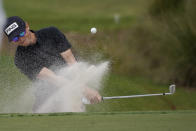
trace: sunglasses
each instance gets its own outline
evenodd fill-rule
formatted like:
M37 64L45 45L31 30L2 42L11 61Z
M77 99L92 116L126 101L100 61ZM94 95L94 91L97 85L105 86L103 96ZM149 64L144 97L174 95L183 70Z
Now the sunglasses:
M18 35L20 36L13 37L15 38L11 41L16 42L18 41L20 37L24 37L26 33L25 30L24 32L22 32Z

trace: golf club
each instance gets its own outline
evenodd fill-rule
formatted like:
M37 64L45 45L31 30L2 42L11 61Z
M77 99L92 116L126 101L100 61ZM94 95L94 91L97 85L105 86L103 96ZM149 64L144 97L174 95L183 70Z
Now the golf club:
M116 96L106 97L102 97L102 101L111 99L115 99L130 98L142 97L151 96L156 96L167 95L171 95L175 93L175 87L177 87L173 84L174 85L170 85L169 88L169 92L167 93L151 94L136 95L124 96ZM90 101L85 98L82 98L82 102L85 104L90 104Z
M175 93L175 87L177 86L173 85L170 85L169 88L169 93L165 93L153 94L149 94L137 95L123 96L116 96L106 97L102 97L103 100L114 99L128 98L142 97L149 96L156 96L167 95L171 95Z

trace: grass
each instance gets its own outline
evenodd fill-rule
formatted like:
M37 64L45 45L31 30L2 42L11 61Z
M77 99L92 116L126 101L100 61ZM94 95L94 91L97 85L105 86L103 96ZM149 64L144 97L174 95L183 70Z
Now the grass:
M111 100L107 100L103 103L96 105L90 105L88 108L89 111L131 111L135 110L135 111L156 110L187 110L192 109L192 110L196 109L196 102L194 101L195 97L195 90L193 90L182 88L177 86L176 92L174 95L168 96L143 97L139 98ZM113 96L126 95L145 94L158 93L165 92L169 92L169 85L161 85L153 82L145 78L137 77L128 77L112 74L109 78L107 82L105 83L105 87L102 91L102 95L105 96Z
M131 50L124 44L131 44L126 42L130 32L122 32L116 30L120 29L121 31L125 28L130 28L140 14L146 13L148 2L141 0L104 0L100 1L94 0L27 0L19 0L15 1L11 0L4 0L4 6L7 16L19 15L27 21L33 29L38 29L44 27L53 25L59 27L63 32L78 32L76 36L72 38L72 33L67 34L71 41L78 49L82 48L83 52L89 57L90 56L87 52L92 49L97 49L91 52L96 52L101 49L101 53L106 52L105 56L111 57L113 64L113 70L121 70L129 72L129 66L132 64L127 64L127 66L122 66L122 60L125 62L130 63L129 53L125 58L122 54ZM105 101L104 103L97 105L88 106L88 111L119 111L142 110L167 110L196 109L196 103L194 100L196 96L195 90L180 88L177 84L177 91L175 96L139 98L134 99L112 100ZM149 79L138 77L122 76L114 74L110 74L109 78L105 83L105 88L101 91L104 96L125 95L138 94L164 92L168 91L168 85L161 85L153 82ZM29 82L27 78L18 71L14 65L13 58L2 54L0 57L0 81L2 91L0 92L1 98L5 98L11 91L12 96L10 100L19 92L18 87L22 90L25 89ZM96 36L87 36L86 34L92 26L98 27L98 32ZM120 15L120 23L115 23L114 18L115 13ZM119 50L119 43L123 46ZM145 61L139 64L141 65L145 65ZM103 33L99 35L99 31L103 31ZM117 62L118 66L114 67ZM23 81L23 85L21 85L21 81ZM123 33L126 36L122 37ZM82 43L88 43L83 45ZM139 57L133 57L136 59ZM106 32L109 30L110 33ZM118 60L119 58L123 59Z
M17 15L20 16L29 23L31 28L36 29L42 28L48 26L56 26L65 32L71 31L74 32L80 32L87 33L92 26L98 27L98 31L105 30L111 30L125 28L130 27L133 20L136 16L136 14L140 14L140 13L144 12L144 8L141 7L141 5L145 5L147 3L142 0L134 1L136 0L124 0L120 1L116 0L103 0L101 1L93 0L41 0L43 1L37 0L19 0L15 1L11 0L7 0L3 2L7 16L13 16ZM120 16L120 21L117 25L114 20L114 15L117 14Z
M196 118L196 111L163 111L161 112L133 112L109 113L111 112L105 113L71 113L49 114L4 114L0 115L0 130L5 131L13 131L11 130L20 131L44 131L42 130L52 131L56 130L61 131L67 130L72 131L80 130L81 131L106 131L110 130L117 131L121 130L126 131L135 130L158 131L164 131L168 130L181 131L187 130L191 131L195 130L196 126L195 124Z
M5 10L8 16L18 15L24 18L30 25L34 29L38 29L47 26L53 25L58 27L65 32L79 32L77 33L66 33L73 46L82 51L79 55L83 53L88 57L91 56L92 60L97 60L91 55L100 50L101 54L106 53L103 55L111 58L113 66L113 70L122 70L122 72L129 72L130 64L130 59L132 58L135 63L137 63L139 57L135 57L133 58L128 56L133 53L137 56L138 52L133 52L129 53L124 58L124 54L130 51L132 47L128 46L130 41L128 41L130 32L123 31L124 28L131 28L132 24L134 23L137 16L146 10L144 4L148 5L142 0L134 1L136 0L106 0L101 2L94 0L44 0L40 1L36 0L19 0L15 1L11 0L5 0L4 3ZM194 101L196 98L196 90L181 88L177 85L177 91L175 95L171 96L150 97L118 100L109 100L97 105L91 105L87 107L88 111L120 111L141 110L139 111L148 110L192 110L196 109L196 102ZM139 94L163 92L168 92L168 85L161 85L153 82L149 79L138 77L123 76L112 73L105 83L105 88L101 91L104 96L126 95ZM0 59L1 62L0 67L1 75L0 73L1 87L3 90L0 97L5 98L11 91L13 95L9 100L10 102L17 92L19 86L22 91L29 82L26 77L19 72L14 66L13 57L3 55ZM92 26L98 27L98 31L97 36L87 35L86 34ZM118 13L121 19L119 24L115 24L113 16ZM146 64L144 60L143 62L139 63L141 67ZM121 66L123 62L127 62L126 66ZM20 85L22 80L25 85ZM102 34L98 32L103 30ZM152 70L144 70L148 72ZM119 66L114 67L115 64ZM119 44L121 45L119 50ZM122 31L117 31L119 29Z
M102 103L94 105L87 105L87 112L106 112L117 111L119 112L128 111L163 110L196 110L196 94L195 90L191 89L181 88L177 86L177 90L175 94L171 96L165 96L147 97L127 99L111 100L107 100ZM1 63L0 66L0 83L1 87L0 98L0 111L2 112L5 108L9 102L9 108L10 112L14 109L14 105L17 105L14 100L22 94L26 88L27 89L31 82L22 74L18 71L14 65L12 56L1 55L0 58ZM125 95L146 94L153 93L168 92L168 85L162 85L155 83L148 79L140 77L122 76L113 73L107 76L104 83L104 87L101 91L102 96L114 96ZM13 106L10 106L10 102L13 105Z
M31 28L35 30L49 26L55 26L67 34L69 39L74 46L89 57L91 54L100 50L101 54L105 52L104 57L112 57L114 63L113 70L122 70L126 72L130 64L123 66L114 67L116 63L120 65L122 61L130 63L130 57L125 57L122 55L126 52L130 52L130 40L131 33L125 29L132 30L132 25L135 23L138 16L146 12L149 1L139 0L99 0L38 0L4 0L4 6L7 16L11 16L16 15L20 16L29 23ZM56 130L61 131L67 130L71 131L76 130L85 131L112 130L117 131L121 130L125 131L132 130L146 130L152 131L175 130L182 131L187 130L191 131L195 130L196 112L196 93L195 89L188 89L177 86L176 93L171 96L166 96L148 97L128 99L112 100L108 100L96 105L87 105L87 113L62 113L40 114L0 114L0 130L5 131L45 131L43 130L52 131ZM31 82L25 76L18 71L14 65L13 56L0 55L0 112L4 112L8 108L8 112L12 112L16 105L15 101ZM104 88L100 91L103 96L127 95L153 93L168 92L168 85L164 85L154 82L149 79L140 77L127 76L111 73L104 82ZM87 35L92 27L97 27L98 31L97 36ZM120 22L115 24L114 17L117 13L120 17ZM134 57L131 62L136 62L138 57ZM146 65L144 60L140 65ZM138 55L137 50L135 55ZM81 43L88 43L83 45ZM125 58L119 60L118 58Z

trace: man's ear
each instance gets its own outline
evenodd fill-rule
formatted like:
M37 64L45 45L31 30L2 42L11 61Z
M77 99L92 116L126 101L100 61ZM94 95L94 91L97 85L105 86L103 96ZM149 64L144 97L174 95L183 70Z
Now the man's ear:
M25 23L26 25L26 29L29 30L30 28L29 29L29 25L26 21Z

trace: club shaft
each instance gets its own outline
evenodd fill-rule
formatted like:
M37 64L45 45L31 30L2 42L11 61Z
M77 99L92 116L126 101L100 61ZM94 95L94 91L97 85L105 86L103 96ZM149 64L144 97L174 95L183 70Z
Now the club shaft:
M166 95L170 95L173 93L161 93L159 94L148 94L138 95L124 96L118 96L106 97L102 97L103 100L114 99L128 98L133 98L140 97L153 96L157 96Z

